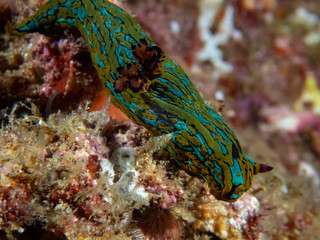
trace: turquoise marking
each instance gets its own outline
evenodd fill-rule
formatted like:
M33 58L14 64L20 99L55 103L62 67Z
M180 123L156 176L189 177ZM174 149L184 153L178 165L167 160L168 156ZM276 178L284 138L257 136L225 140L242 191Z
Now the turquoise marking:
M235 199L235 200L239 198L241 196L238 194L232 194L231 199Z
M224 132L218 127L215 128L218 133L222 136L223 140L227 141L228 142L232 142L230 140Z
M98 55L96 53L95 55L96 61L99 67L103 68L107 68L106 67L103 61L99 59Z
M77 22L73 19L69 19L59 18L57 21L57 23L66 23L70 25L71 26L75 26L75 22Z
M241 167L240 169L239 163L236 159L232 159L234 160L234 165L232 166L230 166L230 168L232 175L232 184L235 186L243 185L244 184L243 179L241 172Z
M222 152L223 156L224 155L228 154L228 152L225 145L219 141L218 142L221 148Z
M51 16L55 15L56 11L57 13L58 7L51 7L53 8L49 9L47 13L45 13L47 14L43 16L45 17L43 17L44 19L47 15L51 15Z
M175 158L176 156L176 154L174 150L169 146L168 148L171 153Z
M85 25L84 23L83 28L86 34L87 38L87 40L89 44L93 49L94 47L93 43L90 38L90 33L88 29L87 28L86 23Z
M27 23L27 25L23 26L18 30L22 32L29 30L27 29L35 29L39 27L39 26L38 22L33 21L29 21L31 22Z
M215 167L214 169L221 175L223 175L223 173L222 168L218 165L217 161L214 161L213 163Z
M88 13L84 7L85 6L82 6L80 11L79 11L77 15L78 15L81 20L87 17L88 15Z
M112 16L107 10L104 6L101 10L101 14L109 18L112 18ZM107 20L111 22L111 20L109 19Z
M217 183L221 185L223 185L222 181L221 181L215 173L211 170L210 171L210 175L212 175Z

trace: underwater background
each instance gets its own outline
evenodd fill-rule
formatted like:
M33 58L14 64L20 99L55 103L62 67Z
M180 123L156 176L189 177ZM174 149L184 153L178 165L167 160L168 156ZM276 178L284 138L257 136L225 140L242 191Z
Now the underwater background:
M133 123L117 108L111 104L92 63L85 41L77 31L58 31L46 36L36 33L19 37L9 34L16 24L35 13L47 1L23 0L0 0L0 239L267 239L320 239L320 60L320 3L316 0L224 0L141 0L111 1L130 13L154 41L175 61L183 68L193 82L208 106L218 111L238 137L246 155L255 161L273 166L272 171L254 177L251 189L234 203L219 201L212 196L205 181L191 176L178 168L174 162L161 154L161 148L168 143L170 136L166 135L154 138L151 132Z

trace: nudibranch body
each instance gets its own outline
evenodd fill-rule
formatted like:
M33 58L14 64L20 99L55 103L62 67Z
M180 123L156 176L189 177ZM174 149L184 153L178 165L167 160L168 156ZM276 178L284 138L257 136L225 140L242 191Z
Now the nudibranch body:
M21 34L34 32L47 33L55 27L70 28L78 28L88 45L93 63L103 84L111 98L112 103L122 110L132 121L145 127L156 135L172 133L167 149L182 169L191 174L206 180L214 196L218 199L226 201L235 201L246 191L250 188L254 174L269 171L272 167L254 162L243 153L239 142L236 136L217 112L208 107L204 102L193 84L180 66L168 57L145 33L140 26L129 14L119 7L106 0L51 0L46 4L33 16L26 19L15 28L13 34Z

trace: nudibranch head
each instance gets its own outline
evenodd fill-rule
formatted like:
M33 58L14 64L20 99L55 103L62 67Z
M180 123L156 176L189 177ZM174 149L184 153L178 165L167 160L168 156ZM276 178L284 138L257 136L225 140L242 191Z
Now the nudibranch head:
M210 193L220 200L231 202L235 201L240 197L248 190L249 190L252 184L253 175L273 170L270 166L263 164L256 163L246 156L242 151L239 143L234 137L234 142L228 141L224 143L220 142L212 145L212 149L208 148L205 148L203 144L198 147L194 144L190 144L190 140L184 138L183 134L176 133L173 136L169 149L175 159L180 167L190 174L205 179L210 189Z
M217 171L210 170L208 175L203 175L204 178L208 183L210 189L210 193L220 200L231 202L235 202L240 197L247 191L249 190L252 184L253 175L266 172L272 170L273 168L267 165L253 162L252 160L248 158L245 154L241 153L237 159L232 159L233 164L229 165L220 163L220 167L216 167Z

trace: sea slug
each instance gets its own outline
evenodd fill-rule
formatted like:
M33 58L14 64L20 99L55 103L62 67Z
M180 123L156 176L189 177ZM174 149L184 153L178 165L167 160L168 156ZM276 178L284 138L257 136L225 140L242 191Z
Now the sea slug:
M47 33L56 27L69 28L78 28L88 45L93 63L103 84L111 98L113 104L120 108L133 122L144 126L154 134L159 135L171 133L172 137L166 149L181 168L190 174L205 179L209 186L213 195L218 199L226 201L235 201L251 187L253 175L262 172L270 171L272 167L254 162L245 155L236 136L217 112L208 107L204 102L193 84L180 66L168 57L145 33L137 22L124 10L106 0L51 0L41 8L35 15L28 18L18 25L12 33L18 35L34 32Z

